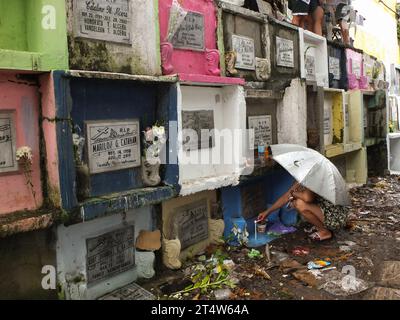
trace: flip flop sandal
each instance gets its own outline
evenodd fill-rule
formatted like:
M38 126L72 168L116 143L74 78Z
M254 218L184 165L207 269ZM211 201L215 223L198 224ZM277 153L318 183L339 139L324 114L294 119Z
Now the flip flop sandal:
M304 228L304 232L309 234L312 233L316 232L317 230L318 229L314 226L313 226L309 228Z
M333 238L333 234L331 231L331 237L323 239L321 239L321 237L318 232L315 232L310 235L309 236L310 239L317 242L327 241L332 239Z

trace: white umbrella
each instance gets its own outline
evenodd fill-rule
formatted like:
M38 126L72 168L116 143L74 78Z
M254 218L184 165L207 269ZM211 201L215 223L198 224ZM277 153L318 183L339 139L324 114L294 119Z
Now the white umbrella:
M277 145L271 145L272 155L273 159L289 172L298 182L312 191L329 201L335 205L347 205L350 203L347 190L346 183L335 165L320 153L314 150L301 146L290 144L281 144Z

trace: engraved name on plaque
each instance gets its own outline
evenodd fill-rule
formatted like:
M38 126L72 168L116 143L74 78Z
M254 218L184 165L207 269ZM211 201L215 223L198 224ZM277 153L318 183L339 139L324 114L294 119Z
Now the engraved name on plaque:
M232 50L236 52L237 56L236 65L235 63L235 68L249 70L255 70L255 52L254 39L246 37L233 34L232 37Z
M335 57L329 57L329 73L333 74L333 79L336 80L340 80L341 76L340 63L340 59Z
M100 236L86 239L87 255L87 282L90 283L96 282L126 271L134 267L135 263L134 248L134 226L130 225L101 235Z
M276 46L277 54L276 52L277 58L277 65L280 66L294 68L294 48L293 41L286 39L278 37L276 37Z
M208 239L209 233L208 224L209 216L207 198L202 200L186 205L176 209L171 221L172 225L171 226L172 233L171 238L178 238L180 241L182 250L202 241Z
M267 145L271 145L273 141L272 140L272 119L271 115L264 115L260 116L248 116L248 126L250 130L254 130L254 141L251 135L249 141L250 148L257 148L257 146L262 145L266 146Z
M183 22L179 27L177 31L172 39L172 44L174 48L181 49L188 49L198 51L205 51L205 43L204 38L205 36L204 15L200 13L194 12L188 12Z
M131 5L131 0L92 0L88 1L80 0L74 0L75 36L77 37L93 39L113 42L125 44L132 44L131 33L131 24L132 20Z
M133 120L126 120L122 121L118 120L104 121L90 121L86 122L87 141L89 169L91 174L93 174L130 168L141 166L140 156L139 125L139 120Z

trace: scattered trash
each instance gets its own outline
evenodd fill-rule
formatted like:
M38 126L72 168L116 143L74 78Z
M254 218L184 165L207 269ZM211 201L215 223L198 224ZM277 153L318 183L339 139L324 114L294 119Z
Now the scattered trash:
M345 252L351 252L352 250L350 246L340 246L339 249L340 251Z
M272 226L268 228L267 233L272 236L280 236L284 234L296 232L294 231L298 230L294 227L286 226L280 222L275 222Z
M279 268L283 273L288 273L299 270L300 269L306 269L306 267L295 260L289 259L285 259L281 264Z
M252 250L248 253L248 257L252 259L258 259L263 258L263 256L260 251L259 251L255 249L250 249Z
M318 283L318 281L315 275L311 273L307 270L300 270L292 273L293 277L302 282L308 285L313 287L317 287Z
M289 255L283 252L276 251L272 251L271 253L274 257L279 263L289 258Z
M262 268L260 266L256 265L254 268L254 270L255 274L260 276L267 280L271 281L272 280L268 273Z
M333 295L338 296L347 296L359 293L364 291L370 288L371 286L369 283L352 275L339 272L334 269L326 274L324 278L324 282L319 288L324 290Z
M139 250L155 251L160 249L161 247L161 234L160 230L157 230L153 232L144 230L141 230L136 240L136 248L141 249Z
M232 294L232 291L229 289L219 289L214 291L215 298L218 300L228 300Z
M326 260L314 260L316 261L311 261L307 263L307 267L309 270L314 269L321 269L323 268L331 265L331 262Z
M296 247L292 250L292 254L295 256L306 256L310 254L310 249L306 247L302 247L298 246L300 247Z
M341 244L348 245L346 246L352 247L358 244L352 241L346 240L348 241L340 241L337 243Z
M336 269L336 267L332 266L334 267L327 267L319 270L324 272Z
M224 259L223 264L227 269L231 270L234 269L236 265L235 264L233 261L234 260L228 259L230 260L225 260Z

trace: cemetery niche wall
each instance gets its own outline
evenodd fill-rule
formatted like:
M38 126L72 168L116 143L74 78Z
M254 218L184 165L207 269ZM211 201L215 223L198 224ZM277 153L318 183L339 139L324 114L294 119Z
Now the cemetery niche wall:
M47 71L55 69L68 69L68 57L65 4L64 1L52 0L15 0L13 1L2 1L0 5L0 21L2 21L0 27L0 69L8 69L34 71Z
M162 71L164 75L178 74L181 81L190 81L194 83L211 83L242 84L245 82L241 79L227 78L221 76L220 53L217 43L217 34L218 30L217 15L217 8L213 1L207 0L187 0L183 2L176 0L159 0L160 37L161 47Z
M247 144L245 139L246 129L246 105L243 87L236 85L212 86L189 85L185 82L178 82L176 86L176 107L172 103L169 112L169 121L176 121L176 126L170 129L170 138L168 144L168 164L165 174L165 182L171 185L177 186L180 195L187 195L206 190L213 190L225 186L237 183L244 168L247 154Z
M329 79L329 87L339 89L348 90L347 64L346 53L346 48L342 44L335 42L328 41L328 57Z
M70 218L79 222L86 221L115 212L155 204L175 194L173 188L162 184L163 177L160 168L165 146L160 146L160 150L153 173L160 176L158 184L150 185L146 176L149 165L143 131L157 124L168 124L168 111L171 94L175 96L176 92L170 82L164 82L159 78L146 78L127 76L122 81L119 77L103 78L104 74L94 74L90 72L57 72L53 72L54 80L55 104L49 103L44 109L57 119L49 128L46 135L49 142L54 136L57 142L57 174L53 179L59 184L62 208L71 213ZM166 139L165 134L159 139Z
M350 90L363 89L368 89L368 80L365 74L363 58L363 52L360 50L352 48L353 49L347 48L346 51L347 62L348 84Z
M293 178L284 170L280 169L263 176L254 178L244 181L238 186L225 187L221 189L221 203L225 225L224 236L228 240L230 245L237 246L241 244L245 244L250 247L258 247L267 243L275 239L277 235L273 230L289 227L297 224L297 211L284 208L274 212L267 218L267 233L255 233L255 224L258 214L270 207L279 197L287 191L294 182ZM245 229L248 233L248 236L245 235ZM240 232L235 234L238 228ZM268 231L272 227L271 232Z
M324 87L329 87L328 55L327 42L325 38L303 29L300 27L299 32L300 57L301 73L301 78L311 83L316 83L317 86Z
M282 90L290 85L290 81L295 78L300 77L299 39L298 34L298 29L290 24L276 20L272 17L256 12L223 2L218 2L220 22L219 20L220 30L219 34L223 41L219 40L219 47L221 54L221 65L225 65L223 71L227 76L244 78L249 86L262 89L278 90Z
M67 12L68 40L70 69L80 70L114 72L145 75L161 75L161 59L159 47L158 1L136 0L118 0L114 1L100 0L87 1L77 0L66 0Z
M2 96L0 103L0 189L4 191L0 193L0 216L11 218L14 215L25 213L26 218L30 211L41 209L43 202L42 175L45 175L41 167L39 112L40 96L36 78L24 81L19 80L17 74L10 72L0 72L0 89Z
M383 90L374 91L354 90L349 93L349 110L357 110L360 114L361 121L362 125L360 134L363 147L366 147L368 160L368 170L372 171L376 169L375 173L384 171L387 167L387 149L386 145L388 129L387 103L388 104L387 92Z
M155 256L153 251L146 252L136 249L137 240L141 230L153 230L154 209L151 205L141 208L125 211L118 215L109 216L83 223L68 226L60 225L57 229L57 260L58 282L63 295L70 300L80 300L95 299L131 283L141 278L148 278L154 275L154 268Z

